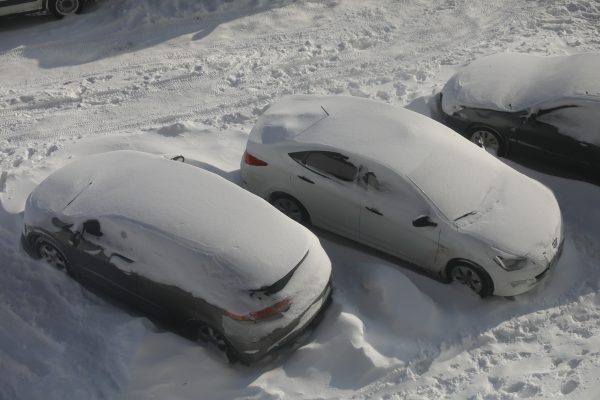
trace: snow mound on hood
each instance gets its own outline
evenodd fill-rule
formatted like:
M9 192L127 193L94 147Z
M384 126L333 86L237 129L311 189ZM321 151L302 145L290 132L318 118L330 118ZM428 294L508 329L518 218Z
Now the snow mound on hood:
M544 102L558 100L571 97L600 97L600 53L591 53L563 56L546 57L513 53L503 53L489 56L476 60L456 73L447 83L443 89L442 106L444 112L451 115L463 106L504 111L520 111Z

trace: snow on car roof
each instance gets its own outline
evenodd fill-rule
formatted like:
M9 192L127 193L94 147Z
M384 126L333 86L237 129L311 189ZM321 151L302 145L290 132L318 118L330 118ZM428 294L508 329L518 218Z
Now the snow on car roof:
M401 173L405 174L428 155L430 151L427 146L419 146L436 136L445 137L453 134L450 129L424 116L405 109L370 100L348 96L322 96L298 95L285 98L270 107L259 119L251 132L249 140L264 144L293 143L307 144L312 143L370 157Z
M222 304L237 289L255 289L274 283L290 271L306 254L311 233L303 227L289 219L263 200L215 174L190 165L135 151L114 151L82 158L53 173L32 192L26 213L31 218L49 213L60 216L61 220L82 222L91 218L99 218L103 229L110 229L116 220L123 220L118 226L136 227L136 234L123 234L122 244L138 240L137 252L153 254L159 258L161 250L172 253L164 255L166 260L176 260L153 269L136 271L156 280L181 287L207 300ZM182 248L194 251L189 260L182 260ZM179 248L167 242L179 244ZM206 274L198 273L203 268Z
M600 53L588 53L573 55L548 57L514 53L501 53L479 59L460 69L443 87L442 106L444 112L451 115L463 106L504 111L520 111L539 104L571 97L600 97Z
M455 219L480 207L491 185L501 178L501 172L521 175L442 124L413 111L370 100L347 96L290 96L273 105L259 118L249 137L250 141L267 145L298 145L299 150L307 149L307 145L315 145L351 155L365 157L380 164L401 175L406 176L419 187L448 219Z

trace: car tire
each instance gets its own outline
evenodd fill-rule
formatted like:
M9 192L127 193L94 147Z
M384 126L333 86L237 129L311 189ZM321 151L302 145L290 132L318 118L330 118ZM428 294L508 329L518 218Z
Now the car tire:
M484 269L473 263L466 261L458 261L451 263L448 269L448 281L451 282L455 281L466 286L481 297L484 298L492 295L494 288L492 279Z
M284 214L295 221L303 225L310 225L310 217L304 206L297 200L291 196L286 194L278 193L271 196L269 202L276 208Z
M196 323L194 324L196 335L195 340L204 343L209 343L214 345L221 351L225 354L229 363L232 364L238 361L238 358L235 351L233 347L225 337L219 332L208 324L200 323Z
M470 130L468 136L469 140L473 143L485 149L489 153L497 157L503 157L506 153L505 141L503 139L498 133L491 129L486 127L477 127Z
M48 8L51 13L57 18L62 18L68 15L72 15L80 12L82 8L83 0L48 0Z
M73 270L70 263L67 258L61 250L54 244L47 239L43 238L40 238L35 241L35 249L37 254L39 258L43 260L52 266L58 269L63 270L70 275L73 275Z

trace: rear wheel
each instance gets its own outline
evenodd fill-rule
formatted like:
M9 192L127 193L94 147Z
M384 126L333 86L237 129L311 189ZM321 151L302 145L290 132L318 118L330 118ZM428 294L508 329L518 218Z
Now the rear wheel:
M469 137L471 141L484 149L489 153L497 157L501 157L505 154L504 143L501 137L497 133L490 129L486 128L477 128L472 130Z
M53 244L49 241L45 239L38 239L36 243L36 248L37 252L41 259L56 268L64 271L72 275L72 269L70 264L67 259L61 251Z
M449 278L451 282L454 281L466 286L481 297L487 297L491 295L493 291L493 283L488 273L477 265L464 261L453 263L449 268Z
M48 8L51 13L58 18L63 18L64 16L71 15L78 13L81 9L83 0L49 0L48 4Z
M310 220L308 214L306 210L299 201L290 196L283 194L272 195L270 202L273 206L286 215L290 218L304 225L309 224Z
M196 339L204 343L210 343L214 345L221 351L226 355L229 363L235 363L237 360L234 349L223 335L215 329L209 325L203 324L198 324L196 330Z

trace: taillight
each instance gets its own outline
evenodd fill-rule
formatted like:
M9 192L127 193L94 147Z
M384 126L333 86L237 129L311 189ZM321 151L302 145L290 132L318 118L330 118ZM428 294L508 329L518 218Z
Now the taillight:
M264 161L259 159L245 151L244 154L243 159L246 164L254 166L266 166L269 164Z
M290 299L285 299L273 305L261 310L257 311L244 315L239 315L225 310L225 315L235 320L239 321L243 321L258 322L262 320L272 319L277 317L281 317L281 313L287 311L289 308L291 303Z

